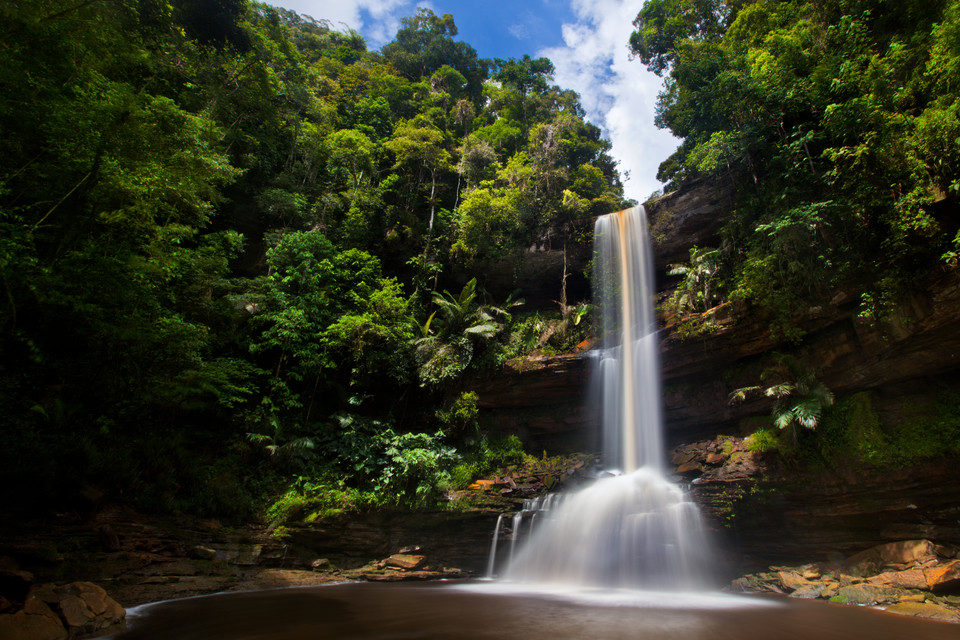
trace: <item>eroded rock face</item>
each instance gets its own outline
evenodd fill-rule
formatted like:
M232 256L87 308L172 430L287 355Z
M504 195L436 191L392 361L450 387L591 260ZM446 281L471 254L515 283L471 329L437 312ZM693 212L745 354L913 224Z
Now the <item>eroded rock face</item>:
M821 598L844 604L878 606L894 613L960 623L960 605L956 599L939 595L936 584L927 580L924 576L949 575L960 561L939 555L937 546L926 539L883 544L854 554L845 563L825 562L796 567L771 567L770 570L744 576L733 581L727 590L745 593L770 592L787 594L791 597L810 599Z
M717 246L719 230L729 217L732 210L734 193L732 185L715 178L702 178L687 182L679 189L645 203L657 270L663 272L667 264L685 262L689 257L689 249L694 246Z
M772 401L761 395L742 403L730 403L730 394L736 388L757 384L770 352L778 350L794 354L819 370L819 377L838 397L863 391L876 391L881 402L878 408L884 420L897 421L902 403L932 389L931 380L960 375L960 269L939 269L915 287L911 297L900 310L878 323L858 317L858 299L853 292L840 291L827 303L809 312L803 325L807 332L799 347L773 337L766 320L752 315L745 306L728 305L716 318L715 331L704 337L682 340L668 330L661 331L662 398L668 443L690 442L720 433L740 433L743 419L769 414ZM591 353L529 359L506 366L498 377L475 383L487 427L495 431L517 434L536 450L545 448L552 452L598 449L599 443L590 398Z
M430 563L440 567L455 566L461 569L479 572L485 567L491 536L498 514L494 512L449 512L403 513L376 512L329 518L324 521L289 529L288 538L290 545L314 556L330 557L337 565L350 565L351 559L364 561L369 558L384 558L390 556L392 564L406 562L416 564L416 559L428 554ZM412 545L422 546L425 554L396 554L397 550Z
M960 271L948 267L932 272L926 280L917 283L909 299L896 311L880 322L858 317L858 297L854 291L838 291L829 302L808 311L802 326L807 333L798 347L773 337L764 319L753 315L747 307L733 307L717 318L715 331L706 337L682 340L672 333L665 333L662 343L662 358L666 425L676 441L689 441L718 432L737 432L738 421L749 416L762 415L769 411L769 399L731 405L729 395L736 388L757 383L768 353L778 350L792 353L819 370L819 378L838 396L872 390L887 398L915 394L936 377L955 374L960 368Z
M902 587L920 585L940 591L953 588L960 561L944 560L957 558L960 531L952 527L960 513L960 471L955 464L936 462L905 469L874 470L863 466L848 471L801 469L787 459L750 450L749 439L722 436L677 447L670 453L677 479L689 483L690 491L715 535L718 545L743 571L768 564L813 561L834 563L853 576L881 575L870 584ZM927 562L939 558L937 574L927 573ZM934 533L936 544L914 537ZM902 569L911 564L920 568L907 574ZM884 567L893 567L896 572L886 576Z

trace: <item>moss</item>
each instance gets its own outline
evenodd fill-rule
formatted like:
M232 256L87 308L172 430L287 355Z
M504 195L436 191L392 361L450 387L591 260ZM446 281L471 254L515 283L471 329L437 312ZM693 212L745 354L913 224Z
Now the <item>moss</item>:
M879 465L884 464L889 450L889 443L881 428L879 416L873 409L871 393L863 392L842 399L826 410L816 436L816 446L821 456L829 463L834 466L845 461L856 461Z
M885 427L873 407L873 396L867 392L855 394L839 401L825 412L814 441L818 455L830 466L840 466L852 463L864 463L879 467L903 467L929 460L960 453L960 392L944 388L930 401L907 403L902 408L902 418L896 423Z

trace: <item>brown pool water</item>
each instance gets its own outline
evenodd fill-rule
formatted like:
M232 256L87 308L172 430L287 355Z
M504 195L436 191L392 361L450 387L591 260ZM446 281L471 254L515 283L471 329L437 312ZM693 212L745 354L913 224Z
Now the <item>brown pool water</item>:
M222 594L164 602L131 610L127 630L112 637L118 640L297 640L511 639L536 640L600 639L663 640L856 640L960 640L960 626L899 616L872 609L786 599L761 599L742 596L677 594L618 591L540 592L494 583L459 583L403 584L352 583L304 588Z

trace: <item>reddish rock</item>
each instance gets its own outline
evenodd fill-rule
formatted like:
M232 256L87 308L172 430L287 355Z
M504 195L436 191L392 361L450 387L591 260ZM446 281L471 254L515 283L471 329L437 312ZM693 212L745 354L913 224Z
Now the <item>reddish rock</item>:
M59 605L61 615L68 626L72 628L82 629L88 625L97 617L80 597L72 595L67 595L60 600Z
M62 595L58 593L56 585L49 583L43 584L34 586L31 590L31 595L35 596L49 605L57 605Z
M820 569L815 565L806 565L808 566L801 567L802 571L802 575L805 579L809 580L813 580L821 577L822 573Z
M396 567L408 571L416 570L423 566L426 561L426 557L422 555L393 554L384 561L384 565L388 567Z
M818 583L807 583L791 592L789 597L804 599L814 599L822 597L827 588L825 585Z
M901 596L899 600L900 603L913 602L924 602L927 596L923 593L908 593L908 594Z
M777 573L780 584L786 591L793 591L810 585L809 581L804 578L799 574L791 571L780 571Z
M125 611L118 603L108 596L105 590L97 585L89 582L76 582L54 589L60 596L58 607L61 615L72 635L92 633L112 628L122 624L125 617Z
M885 572L867 579L867 583L879 586L893 586L914 589L920 589L924 590L928 588L928 582L924 570L918 569L907 569L909 570Z
M851 556L846 565L852 569L858 569L860 574L871 573L886 565L905 565L932 560L936 560L936 549L934 544L927 540L909 540L888 543L876 546Z
M706 460L707 464L716 465L721 464L727 457L720 453L711 453L707 455Z
M954 560L942 565L923 569L923 574L930 589L938 591L948 590L960 586L960 560Z

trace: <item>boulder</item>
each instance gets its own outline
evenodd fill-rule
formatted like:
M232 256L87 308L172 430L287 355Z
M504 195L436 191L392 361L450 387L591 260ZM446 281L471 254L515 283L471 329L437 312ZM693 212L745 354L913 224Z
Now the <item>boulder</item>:
M426 561L426 557L422 555L398 554L393 554L381 563L386 567L395 567L407 571L417 570L424 565Z
M88 627L93 627L92 623L96 615L79 596L67 595L60 600L59 605L61 615L69 628L73 629L84 630Z
M825 592L829 590L828 586L822 583L807 583L791 592L790 597L805 599L814 599L822 597L830 597L825 595Z
M679 465L676 469L676 473L682 474L693 473L698 473L702 471L702 467L698 463L694 462L690 462Z
M312 570L317 571L331 571L335 569L334 565L330 561L329 559L323 558L312 560L311 565Z
M0 615L0 638L7 640L65 640L68 636L68 632L58 615L43 601L30 595L26 599L23 609L14 613Z
M192 546L187 554L192 558L202 560L207 560L212 561L217 559L217 551L214 549L200 545Z
M109 597L104 589L90 582L76 582L54 589L60 597L58 605L61 616L66 624L71 636L92 633L116 627L123 624L125 617L125 611L116 601Z

